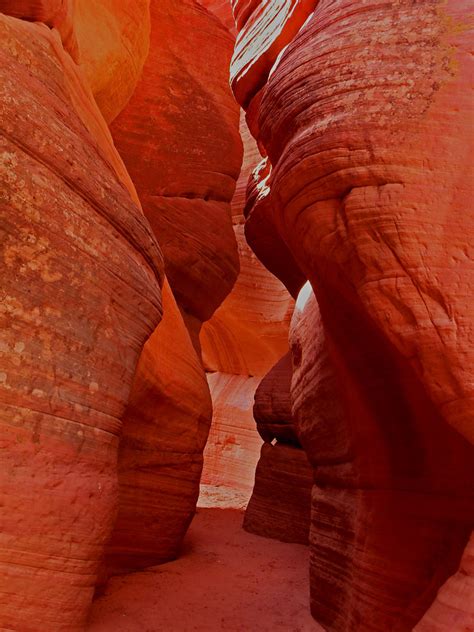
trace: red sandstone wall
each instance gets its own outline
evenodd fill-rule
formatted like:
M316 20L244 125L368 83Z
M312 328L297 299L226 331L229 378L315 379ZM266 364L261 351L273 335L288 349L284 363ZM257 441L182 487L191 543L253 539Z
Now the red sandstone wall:
M1 400L2 404L0 486L2 509L0 520L0 628L16 630L78 630L83 628L92 597L102 552L113 525L117 496L116 463L121 421L141 347L160 320L163 265L160 250L140 209L132 199L135 193L91 93L53 30L1 15L0 20L0 143L1 211L5 237L2 244L3 275Z
M473 326L471 292L474 276L470 246L474 223L470 207L473 177L468 84L473 71L468 46L470 33L467 2L363 2L322 0L318 3L288 2L235 2L234 10L239 31L232 67L233 85L237 100L246 108L249 125L268 161L248 191L248 240L265 264L297 292L301 277L310 279L316 294L293 324L294 414L299 435L317 475L313 496L311 582L313 615L329 630L408 630L422 617L442 583L456 570L473 524L473 397L472 384ZM292 277L276 258L276 243L282 244ZM456 626L468 625L468 608L464 604Z

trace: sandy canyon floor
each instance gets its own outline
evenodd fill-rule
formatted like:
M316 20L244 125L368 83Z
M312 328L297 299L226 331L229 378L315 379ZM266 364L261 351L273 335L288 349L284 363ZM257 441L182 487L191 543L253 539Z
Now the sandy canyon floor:
M113 578L107 586L105 594L94 602L88 632L271 632L317 632L322 630L309 615L308 572L308 547L283 543L249 534L242 529L243 512L246 501L245 494L233 493L208 487L201 495L197 513L186 538L182 557L176 561L136 573Z

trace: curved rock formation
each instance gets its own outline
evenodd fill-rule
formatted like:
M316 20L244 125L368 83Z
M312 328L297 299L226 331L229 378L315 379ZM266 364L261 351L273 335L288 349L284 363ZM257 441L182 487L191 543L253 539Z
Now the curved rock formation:
M463 632L474 629L474 602L472 598L474 578L474 534L472 534L461 561L460 567L456 574L448 579L438 592L436 599L433 604L418 625L414 628L414 632Z
M311 492L313 481L313 473L295 431L292 416L290 392L292 377L292 361L289 351L271 370L260 383L255 395L254 415L259 434L265 440L255 474L255 486L245 514L244 528L252 533L285 541L307 544L310 524Z
M238 273L238 255L231 224L229 204L233 194L241 163L241 143L238 133L239 112L228 86L228 66L232 51L233 37L207 11L192 0L168 1L151 3L151 19L152 23L150 53L145 64L143 75L129 104L111 126L113 137L137 188L144 211L152 226L163 250L167 276L177 301L192 329L198 330L201 322L209 318L231 290Z
M233 290L216 312L211 320L204 324L200 336L204 363L207 370L212 372L219 371L230 374L256 376L263 376L269 369L288 349L288 333L294 302L280 281L270 274L258 260L246 243L243 224L236 224L234 228L240 254L240 273Z
M304 450L293 445L278 442L274 445L265 442L262 447L259 461L255 473L255 483L249 503L246 510L243 525L247 531L265 537L293 543L308 544L308 539L310 526L311 492L313 481L312 471L310 467Z
M5 232L2 248L4 271L1 303L4 357L0 376L2 403L0 490L3 505L0 520L0 628L15 630L82 630L92 596L102 552L112 528L117 495L116 460L121 420L142 345L160 320L163 260L149 226L132 197L136 195L92 96L54 30L1 15L0 20L0 163L2 224Z
M216 15L231 33L235 34L235 25L231 5L231 0L197 0L201 5L205 7L211 12Z
M288 351L273 367L260 383L255 395L254 415L259 433L263 440L270 443L275 439L290 444L299 445L299 440L296 434L292 419L291 395L290 391L293 371L291 355Z
M78 43L78 51L77 60L86 77L105 120L109 123L121 112L129 100L141 76L144 64L148 55L150 39L150 0L74 0L74 30Z
M401 2L319 0L314 10L306 3L286 3L286 11L272 19L276 3L240 3L249 9L235 15L240 32L233 64L233 85L238 101L248 109L250 127L268 160L264 212L254 205L251 217L265 216L265 222L285 244L298 267L313 285L317 299L305 308L314 315L295 322L293 335L295 420L300 438L316 473L312 521L312 608L315 618L329 630L411 630L427 609L439 588L456 569L474 522L473 445L473 314L470 296L474 278L470 241L474 232L474 216L468 210L472 196L469 89L472 62L467 2ZM302 11L294 18L289 5L299 5Z
M141 74L145 60L148 54L150 35L150 0L62 0L0 0L0 13L30 21L43 23L59 32L65 48L80 66L91 89L97 104L107 122L110 123L124 107L130 98Z
M111 541L107 550L108 565L111 572L123 572L155 565L174 558L178 555L182 540L195 511L203 459L202 454L207 438L212 414L211 401L205 375L167 281L163 287L163 320L145 345L137 369L128 405L123 418L123 428L118 461L119 495L119 510Z
M254 394L259 382L258 377L220 373L208 373L208 379L213 405L213 420L204 454L204 469L202 482L207 485L229 487L236 490L246 491L250 494L254 481L254 475L261 446L261 440L256 431L252 410Z
M76 38L73 25L74 11L74 0L0 0L0 13L33 22L39 22L43 23L59 32L65 48L72 56L76 61L78 51Z

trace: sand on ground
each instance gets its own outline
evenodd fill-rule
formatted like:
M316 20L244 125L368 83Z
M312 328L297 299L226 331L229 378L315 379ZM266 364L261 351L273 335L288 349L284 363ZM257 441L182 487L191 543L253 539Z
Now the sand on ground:
M178 560L131 574L114 577L109 581L104 594L93 603L88 632L319 632L323 629L315 623L309 612L308 546L284 543L250 534L242 530L243 508L231 508L225 494L206 490L186 538L182 555ZM236 504L242 505L240 496ZM218 506L209 507L212 501Z

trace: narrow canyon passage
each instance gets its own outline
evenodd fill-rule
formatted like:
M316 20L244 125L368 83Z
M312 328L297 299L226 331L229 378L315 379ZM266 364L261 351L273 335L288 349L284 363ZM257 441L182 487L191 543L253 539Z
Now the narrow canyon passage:
M198 504L197 514L185 538L183 551L179 560L148 569L144 572L116 577L108 583L105 594L93 603L88 632L149 632L161 630L180 632L223 630L238 632L253 630L291 632L317 632L323 629L311 618L309 610L308 573L309 552L307 546L284 543L250 534L242 529L243 509L234 509L231 505L242 505L243 494L233 494L231 490L223 493L221 488L215 488L221 492L211 492L212 498L204 498Z
M0 631L17 632L474 632L474 180L473 23L468 0L0 0L0 609Z

